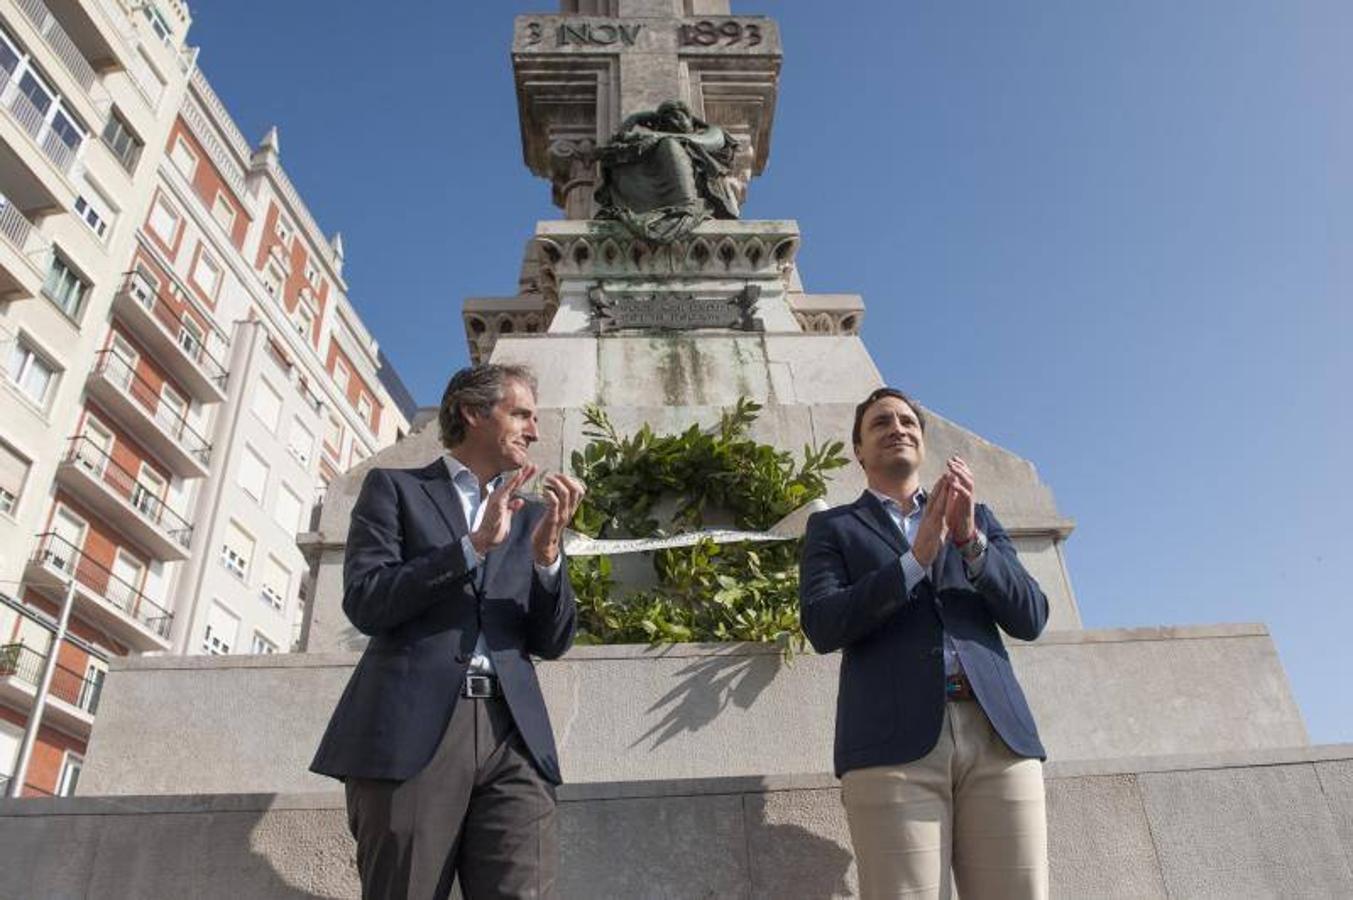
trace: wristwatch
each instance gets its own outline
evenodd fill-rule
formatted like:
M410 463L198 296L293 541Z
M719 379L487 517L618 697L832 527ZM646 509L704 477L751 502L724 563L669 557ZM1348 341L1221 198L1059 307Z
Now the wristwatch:
M982 556L988 545L987 539L984 533L979 529L974 531L973 537L967 542L958 547L965 562L972 563Z

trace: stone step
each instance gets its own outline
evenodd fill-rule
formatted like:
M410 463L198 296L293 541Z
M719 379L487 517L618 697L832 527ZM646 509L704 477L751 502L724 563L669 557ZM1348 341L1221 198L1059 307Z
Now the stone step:
M1047 765L1052 893L1056 897L1166 897L1353 896L1353 744L1283 750ZM4 896L97 897L283 898L360 896L340 791L318 793L132 796L0 801L0 869ZM563 898L806 898L852 896L857 883L837 782L828 775L784 775L564 785L560 790Z

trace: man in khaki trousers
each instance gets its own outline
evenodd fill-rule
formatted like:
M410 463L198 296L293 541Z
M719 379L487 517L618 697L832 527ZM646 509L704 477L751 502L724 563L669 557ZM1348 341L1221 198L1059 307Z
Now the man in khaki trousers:
M803 628L817 652L842 651L834 753L864 897L949 897L951 869L963 900L1046 897L1048 890L1046 824L1042 764L1045 753L999 632L1027 641L1039 636L1049 615L1046 597L1020 563L1008 535L987 507L975 502L975 476L962 458L951 458L929 492L920 487L919 471L925 456L925 413L901 391L882 387L856 408L852 438L855 455L866 473L868 488L856 502L814 515L808 524L801 567L801 609Z

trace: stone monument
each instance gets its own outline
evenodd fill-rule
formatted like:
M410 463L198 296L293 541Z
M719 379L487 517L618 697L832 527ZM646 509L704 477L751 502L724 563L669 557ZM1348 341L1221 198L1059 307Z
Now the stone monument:
M647 423L660 434L711 425L743 396L763 405L753 437L788 450L848 436L854 404L883 381L858 333L865 306L858 295L807 293L796 259L801 240L796 222L738 219L743 197L768 164L781 58L780 31L770 18L733 15L726 0L563 0L559 13L517 17L512 50L524 156L529 171L549 181L561 219L538 223L526 248L515 295L465 300L463 318L471 359L531 364L540 376L538 464L560 470L584 442L584 406L599 405L623 433ZM1009 648L1051 754L1048 772L1052 887L1057 896L1346 894L1353 890L1353 748L1311 746L1266 628L1255 624L1084 630L1063 551L1073 528L1030 463L930 411L930 465L961 452L1051 601L1049 632L1037 642ZM72 896L357 896L340 788L305 768L364 640L341 615L341 565L351 503L369 466L423 466L441 451L433 424L334 481L306 547L314 588L304 630L305 652L281 656L146 658L118 661L107 680L78 798L0 803L0 868L16 894ZM581 647L538 667L568 782L560 791L564 897L848 897L854 889L853 862L830 762L837 657L807 654L786 665L777 647L736 644ZM837 470L826 499L844 503L864 486L855 466Z

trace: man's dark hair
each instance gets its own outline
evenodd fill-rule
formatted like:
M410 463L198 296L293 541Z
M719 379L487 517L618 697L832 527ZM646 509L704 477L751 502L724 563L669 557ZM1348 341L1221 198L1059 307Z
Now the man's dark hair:
M875 390L858 405L855 410L852 432L852 446L858 446L861 442L861 430L864 417L871 406L880 400L890 397L898 399L905 403L916 416L923 435L926 428L926 419L923 411L913 399L901 390L886 386Z
M537 390L537 380L531 369L522 365L505 365L484 363L463 368L453 375L444 392L438 414L441 441L448 450L460 444L466 436L467 425L464 413L470 411L484 416L502 399L506 382L510 380L518 381L528 386L534 395Z

